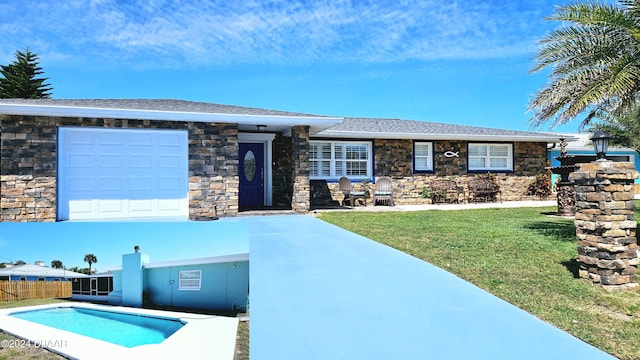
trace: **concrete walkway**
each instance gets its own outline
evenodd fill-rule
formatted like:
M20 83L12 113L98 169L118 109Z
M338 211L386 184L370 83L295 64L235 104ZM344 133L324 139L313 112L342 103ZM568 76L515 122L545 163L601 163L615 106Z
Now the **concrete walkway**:
M243 223L250 228L251 284L251 357L257 359L537 359L614 359L607 354L431 264L309 216L286 215L240 218L229 220Z

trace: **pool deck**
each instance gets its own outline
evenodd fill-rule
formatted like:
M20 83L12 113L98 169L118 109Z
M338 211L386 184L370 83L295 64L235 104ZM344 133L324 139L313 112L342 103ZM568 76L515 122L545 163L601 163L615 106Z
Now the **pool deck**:
M250 350L252 359L536 359L613 359L615 358L533 316L431 264L309 216L298 215L250 217L224 220L244 223L250 230L251 325Z
M32 341L32 347L36 344L47 348L66 357L78 359L233 359L238 322L236 318L176 312L109 306L70 302L45 305L4 309L0 310L0 328L5 331L18 337ZM95 309L184 319L188 323L160 344L145 345L129 348L66 331L56 329L7 315L14 312L66 306L81 307Z

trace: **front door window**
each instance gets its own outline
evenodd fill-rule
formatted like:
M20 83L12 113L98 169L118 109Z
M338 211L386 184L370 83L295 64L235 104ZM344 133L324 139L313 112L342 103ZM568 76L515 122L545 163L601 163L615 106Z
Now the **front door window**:
M255 176L256 172L256 159L255 155L253 151L249 150L250 151L247 151L244 157L244 175L246 179L248 182L252 182Z

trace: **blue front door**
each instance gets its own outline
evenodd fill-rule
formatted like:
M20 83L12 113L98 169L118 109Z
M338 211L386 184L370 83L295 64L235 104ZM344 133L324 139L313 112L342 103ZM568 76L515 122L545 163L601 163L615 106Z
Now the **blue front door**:
M239 143L239 207L260 207L264 206L264 144L260 143Z

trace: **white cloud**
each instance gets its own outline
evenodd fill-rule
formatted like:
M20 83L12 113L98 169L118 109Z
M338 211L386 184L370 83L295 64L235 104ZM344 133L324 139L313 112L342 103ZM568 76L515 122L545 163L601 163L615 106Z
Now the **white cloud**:
M486 1L482 2L432 1L392 1L367 3L356 1L266 1L186 1L152 0L130 4L114 0L82 0L59 2L36 2L13 0L0 6L0 30L5 38L0 46L0 56L5 57L16 50L29 46L43 57L49 54L60 61L105 64L127 63L142 67L218 65L241 63L394 62L408 60L464 59L518 56L535 51L535 40L544 35L545 24L542 17L554 11L551 3L544 1L534 6L518 2Z

